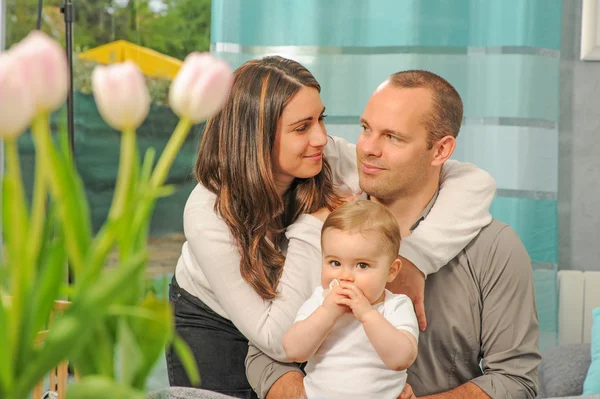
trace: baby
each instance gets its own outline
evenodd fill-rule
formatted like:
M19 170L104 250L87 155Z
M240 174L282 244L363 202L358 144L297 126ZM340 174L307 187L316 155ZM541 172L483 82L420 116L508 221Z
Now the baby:
M361 398L397 398L403 390L407 376L406 370L414 361L417 354L418 324L411 300L407 296L393 294L385 289L386 283L393 281L400 270L401 262L398 258L400 239L399 227L394 216L383 206L371 201L355 201L343 205L330 214L322 227L322 269L321 284L299 310L294 324L283 338L283 345L289 360L297 362L308 361L304 385L308 398Z

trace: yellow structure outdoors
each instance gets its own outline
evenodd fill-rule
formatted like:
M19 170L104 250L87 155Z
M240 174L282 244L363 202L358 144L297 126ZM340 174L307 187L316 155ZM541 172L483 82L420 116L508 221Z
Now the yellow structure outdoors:
M129 42L124 40L119 40L89 50L80 54L79 57L82 60L92 61L104 64L109 64L122 62L130 60L136 63L144 74L151 77L173 79L179 70L182 64L181 60L163 54L158 52Z

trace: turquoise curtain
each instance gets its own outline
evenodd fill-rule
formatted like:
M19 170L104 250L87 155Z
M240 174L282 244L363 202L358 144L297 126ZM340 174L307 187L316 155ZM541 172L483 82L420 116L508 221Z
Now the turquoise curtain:
M474 163L490 172L498 183L498 192L491 209L494 217L511 225L523 241L533 261L538 307L542 331L542 348L555 344L557 320L557 209L559 61L562 4L560 0L401 0L213 0L211 48L214 54L227 60L235 67L250 59L274 53L295 59L307 66L323 86L322 97L327 108L329 133L355 141L359 133L358 119L368 98L378 84L393 72L408 69L427 69L444 77L458 89L465 103L465 117L454 158Z

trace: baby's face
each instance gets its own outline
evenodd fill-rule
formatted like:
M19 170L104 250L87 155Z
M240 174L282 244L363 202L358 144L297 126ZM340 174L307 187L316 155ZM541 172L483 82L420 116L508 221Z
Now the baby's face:
M387 253L381 250L379 243L379 237L374 233L363 234L358 232L345 232L337 229L329 228L323 233L322 246L322 287L327 290L332 280L336 279L340 282L354 283L360 289L371 304L379 303L383 298L386 283L393 278L390 274L390 266L394 259Z

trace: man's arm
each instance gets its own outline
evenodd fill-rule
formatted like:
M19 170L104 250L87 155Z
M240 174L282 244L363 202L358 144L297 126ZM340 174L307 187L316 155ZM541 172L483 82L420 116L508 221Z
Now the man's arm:
M484 391L475 384L468 382L453 389L449 391L442 393L421 397L417 399L462 399L466 398L473 399L492 399Z
M302 399L306 398L306 394L304 390L303 381L304 375L300 372L292 371L285 374L274 383L268 393L265 399Z
M304 374L296 364L279 362L274 360L260 351L257 347L250 343L247 357L246 358L246 376L250 385L261 399L288 399L305 398L303 379Z
M481 346L483 375L470 381L493 398L535 398L538 388L538 367L541 361L538 344L539 338L539 328L535 297L533 277L531 262L526 250L515 232L507 225L490 239L490 245L475 255L474 262L478 262L478 277L483 305L481 312Z

